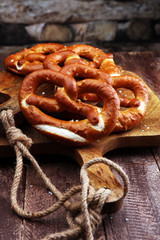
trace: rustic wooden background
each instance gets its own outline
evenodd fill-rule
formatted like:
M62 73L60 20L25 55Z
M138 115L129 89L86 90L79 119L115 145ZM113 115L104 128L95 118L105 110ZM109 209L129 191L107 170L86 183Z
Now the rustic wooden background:
M8 0L6 1L0 1L0 45L20 45L31 44L37 42L54 42L71 43L83 42L103 47L110 51L143 51L152 50L152 51L160 49L160 0L123 0L119 1L101 0L90 0L86 1L82 0L32 0L34 1L27 0L23 1L15 0Z

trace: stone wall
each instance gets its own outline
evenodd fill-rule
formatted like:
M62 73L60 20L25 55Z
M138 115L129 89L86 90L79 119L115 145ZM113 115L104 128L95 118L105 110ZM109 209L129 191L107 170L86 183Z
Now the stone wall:
M33 44L39 42L58 42L66 44L75 43L86 43L103 47L111 51L150 50L160 50L160 0L122 0L124 1L90 0L86 1L82 0L47 0L43 1L37 0L7 0L5 1L0 1L0 45L24 45Z

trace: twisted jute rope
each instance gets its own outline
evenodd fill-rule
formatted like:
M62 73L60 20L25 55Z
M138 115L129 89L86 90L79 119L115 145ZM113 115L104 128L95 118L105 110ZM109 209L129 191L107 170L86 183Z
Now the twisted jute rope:
M30 153L28 149L32 146L32 140L23 134L21 130L15 127L15 124L12 110L3 110L0 114L0 118L6 132L7 139L12 147L13 145L16 155L16 164L15 173L11 190L11 205L13 210L21 217L31 219L45 216L56 211L58 209L63 205L66 210L66 220L69 226L67 230L49 235L43 238L43 240L74 239L79 239L94 240L94 233L102 221L101 210L107 198L111 192L109 189L102 188L96 191L91 187L89 183L89 179L87 175L87 168L96 163L102 163L106 164L111 167L120 175L123 180L124 184L124 198L127 195L129 186L129 181L128 177L120 166L114 163L108 159L102 157L93 159L85 163L82 167L80 173L81 185L72 187L70 190L63 194L52 184L50 180L41 169L36 160ZM17 194L23 170L23 156L27 158L31 162L33 166L37 171L40 176L43 180L46 186L57 198L57 202L48 208L41 211L32 212L25 210L18 205L17 198ZM75 203L70 203L69 199L75 194L81 192L81 200Z

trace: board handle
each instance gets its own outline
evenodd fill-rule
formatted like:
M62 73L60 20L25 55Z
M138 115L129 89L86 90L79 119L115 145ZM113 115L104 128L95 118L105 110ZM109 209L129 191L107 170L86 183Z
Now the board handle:
M109 195L103 208L102 211L103 214L116 212L122 208L124 196L124 191L123 187L120 182L111 170L109 166L103 163L95 163L87 169L87 173L90 180L90 185L96 190L103 188L110 189L111 191L110 195ZM82 148L76 149L76 152L74 157L79 164L82 165L89 160L97 158L102 157L102 153L101 149L96 149L93 147L89 147L86 149L87 148Z

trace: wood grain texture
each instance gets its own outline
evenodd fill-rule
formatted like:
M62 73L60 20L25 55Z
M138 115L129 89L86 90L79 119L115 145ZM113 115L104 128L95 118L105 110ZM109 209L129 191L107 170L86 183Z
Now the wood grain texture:
M72 162L72 165L68 158L62 160L61 157L54 155L49 157L52 159L52 163L42 158L37 158L38 161L43 170L53 183L56 182L56 187L63 193L69 189L72 185L71 178L75 184L79 184L78 169L76 163ZM36 211L44 209L52 205L57 200L54 196L50 191L45 188L44 184L41 179L37 174L32 167L28 166L27 171L26 193L26 197L25 208L31 211ZM67 229L67 224L65 218L65 214L66 214L65 210L62 208L54 214L50 214L49 216L33 221L26 221L24 227L24 233L25 239L40 239L46 235L52 228L52 232L56 232L60 230L64 230ZM46 226L42 228L41 225L44 226L44 222ZM33 175L35 176L33 180ZM36 232L33 230L36 229Z
M114 53L114 58L116 63L121 65L124 70L132 71L139 75L158 97L160 98L160 89L159 85L160 81L160 52L143 52L143 54L139 52L121 53L116 52L118 53Z
M70 158L57 155L47 155L45 156L36 156L38 161L43 170L50 179L53 184L55 183L58 190L64 193L72 187L72 186L80 184L79 177L79 172L80 168L78 164L74 160ZM50 206L56 202L56 198L50 191L45 188L44 184L32 167L28 165L27 169L25 199L26 199L25 204L25 210L36 211L44 209ZM69 227L68 226L65 217L66 211L62 206L58 211L43 218L32 221L24 221L24 239L27 240L31 239L34 240L40 239L46 236L47 234L65 230ZM102 225L101 225L98 232L95 237L98 239L98 237L102 237L102 235L105 240L105 233ZM71 199L72 202L80 199L80 196L78 195ZM34 179L32 178L34 174Z
M0 168L0 239L9 240L21 239L21 238L23 234L23 219L19 218L11 209L10 194L11 187L13 179L15 166L15 159L13 158L4 159L0 156L1 161ZM18 193L18 203L19 203L21 207L23 207L23 203L25 186L25 169L24 172L23 176Z
M113 240L111 239L119 240L123 239L124 240L131 239L158 240L160 233L159 223L160 221L160 211L159 207L160 201L159 184L159 180L160 176L159 169L153 156L150 148L140 148L132 149L131 148L124 150L119 150L108 153L105 155L118 164L120 164L127 173L130 179L130 190L127 199L126 199L122 210L121 210L115 215L111 214L104 218L108 238L106 239Z
M9 0L5 4L2 2L0 3L0 7L1 21L4 23L18 23L27 24L47 22L69 23L95 21L115 20L118 19L125 20L135 18L140 18L159 19L159 5L157 0L147 1L140 0L138 1L113 1L97 0L87 1L71 0L67 0L57 1L59 0L49 1L51 0L43 1L39 0L35 3L29 0L25 1L20 4L18 0L13 1Z

